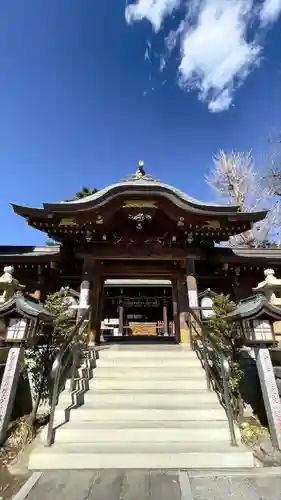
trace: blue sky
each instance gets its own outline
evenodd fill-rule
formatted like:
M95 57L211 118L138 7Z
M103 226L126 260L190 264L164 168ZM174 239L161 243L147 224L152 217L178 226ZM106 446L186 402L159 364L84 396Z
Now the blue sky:
M176 186L194 197L207 201L214 197L204 182L204 175L212 165L212 155L220 149L245 151L252 148L258 161L267 153L267 137L270 131L281 124L281 0L188 0L140 0L135 2L116 0L1 0L0 10L0 152L1 186L0 208L1 244L44 244L45 235L30 228L10 208L10 202L38 207L43 202L59 201L73 195L81 186L104 187L135 171L138 160L143 158L146 170L162 181Z

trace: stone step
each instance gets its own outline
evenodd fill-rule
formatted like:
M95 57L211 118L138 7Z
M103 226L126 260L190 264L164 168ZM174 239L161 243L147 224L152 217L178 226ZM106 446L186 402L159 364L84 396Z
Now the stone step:
M166 369L171 369L173 370L179 368L186 369L186 370L190 367L201 367L200 361L196 358L186 359L180 358L176 359L176 358L170 359L172 358L157 358L157 359L141 357L139 358L106 358L104 356L97 360L97 367L100 368L110 367L127 368L147 368L149 367L154 368L158 368L159 370Z
M188 345L184 344L162 344L157 342L153 343L148 342L146 343L134 343L121 344L103 344L94 348L99 351L105 351L103 350L110 351L108 350L115 351L139 351L148 352L152 351L156 352L173 351L186 351L195 352Z
M167 430L175 428L184 429L198 429L199 427L211 429L212 428L221 428L221 427L229 429L228 422L226 416L221 418L213 419L213 421L202 421L188 419L184 421L172 420L172 414L171 415L171 420L167 421L161 421L161 425L159 425L159 421L154 420L144 420L140 421L136 420L122 420L117 421L109 420L96 420L95 416L87 421L81 421L73 419L66 423L67 426L78 428L86 428L90 431L92 429L110 429L112 430L129 428L132 429L163 429Z
M175 443L171 442L165 443L120 443L116 446L109 443L85 443L81 444L73 443L58 443L48 448L41 444L37 445L30 457L29 468L33 470L64 469L64 470L113 468L126 469L170 469L174 468L195 469L232 468L253 467L254 463L252 453L243 447L231 447L228 443L217 441L213 443Z
M173 381L169 380L140 379L139 380L126 378L98 378L90 380L89 384L91 390L100 389L110 389L114 390L119 389L123 389L154 390L167 390L167 391L195 389L206 389L206 381L204 376L200 378L182 379L177 379Z
M94 372L94 378L123 378L140 380L141 379L175 380L176 379L188 379L199 375L205 377L205 373L203 369L197 365L193 366L179 367L178 366L161 368L157 367L140 367L116 366L111 365L106 367L100 366Z
M196 353L190 349L181 346L157 346L157 349L145 348L140 347L131 349L125 348L119 348L122 346L110 346L109 348L105 348L99 351L100 358L109 358L113 359L120 358L124 359L127 358L132 359L145 357L147 359L168 359L166 358L174 359L178 359L180 358L189 360L190 359L198 359ZM158 348L162 347L162 349Z
M194 378L189 378L168 380L149 378L139 378L117 377L95 377L92 379L87 381L87 387L92 390L99 389L125 389L130 390L128 389L158 390L177 390L200 389L206 389L206 380L205 380L204 374ZM82 382L82 378L76 381L81 389L86 382ZM70 389L71 381L68 379L65 386L66 389Z
M70 421L56 430L55 443L63 442L67 443L108 443L117 445L121 443L150 443L159 442L172 443L179 442L181 443L213 441L221 441L230 442L230 435L227 421L202 422L190 421L185 423L185 427L178 427L174 423L174 427L164 426L158 427L154 426L150 428L148 421L146 427L136 427L130 423L124 422L124 427L116 426L116 428L111 428L107 426L104 428L99 427L97 429L94 421L85 423L75 422ZM42 439L46 440L46 431L42 433Z
M211 420L217 420L222 421L227 420L224 409L217 404L212 403L202 406L193 404L193 408L177 409L157 409L151 408L147 409L131 408L110 408L109 412L107 408L98 408L86 402L83 406L71 410L70 417L70 422L88 422L103 423L105 427L121 425L126 421L130 422L130 425L147 426L148 421L151 428L153 423L158 427L172 425L176 422L177 426L188 421L207 422ZM66 419L65 410L58 407L56 407L54 426L61 425Z
M192 390L182 391L170 390L172 391L148 390L144 391L140 390L110 390L96 389L85 392L85 399L88 405L90 404L95 407L104 408L147 408L174 409L195 408L200 405L219 405L216 394L203 390ZM72 397L70 391L64 391L60 396L57 407L62 408L66 408L70 406ZM75 392L73 396L75 403Z

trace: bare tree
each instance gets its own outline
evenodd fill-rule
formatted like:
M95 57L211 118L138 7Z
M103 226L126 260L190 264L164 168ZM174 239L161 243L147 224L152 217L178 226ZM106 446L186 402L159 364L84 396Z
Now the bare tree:
M247 246L256 247L263 246L263 242L272 238L278 229L280 221L279 214L279 208L280 202L274 200L272 190L269 184L261 173L256 167L254 161L251 151L246 153L236 152L231 152L230 154L220 151L214 158L214 165L210 172L205 178L208 185L223 199L229 203L237 206L239 211L244 212L263 210L267 209L268 213L265 219L255 224L251 230L236 236L230 238L229 243L232 246Z
M281 129L273 132L269 137L270 151L269 163L268 170L265 175L264 179L268 186L272 195L279 197L281 197Z

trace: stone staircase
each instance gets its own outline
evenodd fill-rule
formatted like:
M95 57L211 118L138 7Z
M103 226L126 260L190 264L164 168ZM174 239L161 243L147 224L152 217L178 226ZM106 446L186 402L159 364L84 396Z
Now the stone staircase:
M56 436L54 444L48 448L43 445L46 435L46 427L42 432L30 457L29 468L34 470L43 469L89 469L118 468L130 469L153 468L159 469L168 468L241 468L254 466L252 453L241 445L235 448L231 446L227 419L215 393L206 391L205 374L194 352L185 347L177 345L129 346L114 345L101 350L91 377L93 360L86 358L80 368L76 391L71 394L68 389L69 381L60 396L55 415Z

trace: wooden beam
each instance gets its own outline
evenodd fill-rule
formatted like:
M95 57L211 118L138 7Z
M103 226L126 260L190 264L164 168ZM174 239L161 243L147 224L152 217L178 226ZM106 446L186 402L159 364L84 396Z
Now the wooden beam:
M116 274L113 272L111 273L106 273L105 275L105 279L119 279L121 280L125 278L128 279L157 279L170 280L173 278L177 278L181 275L178 273L164 273L160 274L148 273L143 273L141 274L137 272L134 273L130 272L125 272L121 274Z
M97 244L95 245L89 245L86 247L78 247L75 250L75 257L82 259L86 256L96 260L164 260L168 260L172 261L177 260L183 260L187 258L200 259L202 256L202 251L200 249L172 247L163 247L160 245L143 245L136 246L132 244L126 247L120 246L111 246L104 244Z

